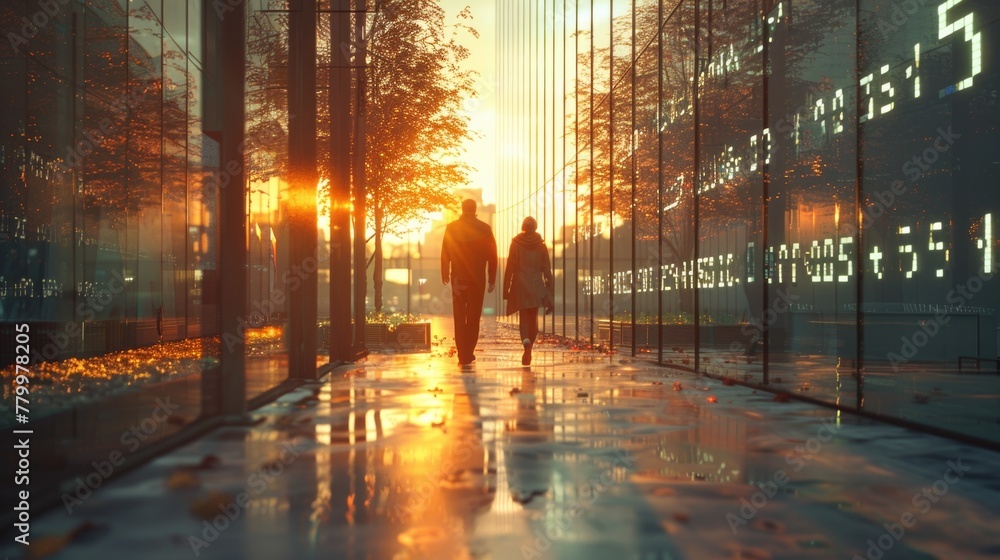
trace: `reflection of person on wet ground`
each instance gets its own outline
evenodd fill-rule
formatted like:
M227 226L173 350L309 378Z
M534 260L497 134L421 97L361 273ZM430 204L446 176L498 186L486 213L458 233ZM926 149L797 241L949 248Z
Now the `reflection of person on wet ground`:
M494 452L484 446L479 406L475 394L456 393L451 403L451 413L420 433L419 439L410 441L394 451L419 460L402 461L391 469L394 474L404 465L409 474L399 479L405 484L402 492L376 508L402 514L395 519L404 525L396 539L402 547L398 555L385 557L416 559L433 559L467 558L475 556L470 551L478 517L490 509L496 490Z
M454 499L450 501L451 509L462 518L467 525L471 524L475 515L487 509L493 500L496 485L491 479L489 465L482 438L482 428L478 403L468 394L456 394L453 401L451 419L448 428L451 443L448 451L444 457L446 465L451 467L444 475L443 487L452 491Z
M518 407L515 420L508 423L507 431L509 439L506 454L506 475L512 498L517 502L525 504L537 497L546 494L551 484L552 470L552 451L549 446L553 440L552 425L540 423L536 399L536 382L535 375L529 368L522 373L520 392L517 396Z

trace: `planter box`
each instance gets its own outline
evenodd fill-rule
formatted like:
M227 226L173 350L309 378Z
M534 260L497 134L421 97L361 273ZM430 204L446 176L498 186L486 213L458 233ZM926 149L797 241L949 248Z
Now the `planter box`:
M388 347L389 343L389 332L387 324L379 323L365 323L365 347L370 350L384 349Z
M395 337L396 346L400 351L415 352L430 352L431 346L430 323L405 323L398 325L394 333Z
M656 343L658 324L636 323L634 331L630 322L617 322L599 321L598 326L598 340L602 342L613 341L614 346L632 346L633 336L637 347L656 347ZM664 326L664 335L667 335L667 326Z

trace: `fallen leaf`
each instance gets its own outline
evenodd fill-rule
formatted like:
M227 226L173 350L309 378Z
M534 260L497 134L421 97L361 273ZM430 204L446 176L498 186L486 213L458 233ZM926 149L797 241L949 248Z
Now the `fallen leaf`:
M222 512L226 506L232 504L235 500L234 496L216 490L212 490L207 494L195 500L188 511L195 517L204 520L211 520Z
M174 471L168 476L166 483L167 488L173 490L188 488L194 488L200 486L200 480L191 470L182 468Z

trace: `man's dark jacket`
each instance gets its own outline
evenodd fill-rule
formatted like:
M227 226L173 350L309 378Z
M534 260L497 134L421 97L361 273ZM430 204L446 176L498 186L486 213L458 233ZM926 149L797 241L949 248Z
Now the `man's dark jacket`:
M488 280L491 285L495 283L498 262L496 242L492 230L489 225L470 214L464 214L458 219L448 224L445 231L441 257L442 282L462 285L486 286Z

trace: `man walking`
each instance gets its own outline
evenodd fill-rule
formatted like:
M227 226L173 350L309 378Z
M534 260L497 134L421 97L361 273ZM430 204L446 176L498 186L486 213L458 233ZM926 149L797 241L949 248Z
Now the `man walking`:
M478 342L480 322L487 283L489 293L494 291L498 257L496 243L491 227L476 217L476 201L469 199L462 201L462 214L460 218L448 224L445 231L441 256L442 280L446 286L451 282L457 354L460 365L469 367L475 359L474 352Z

